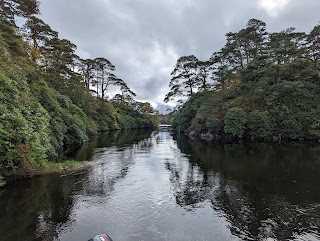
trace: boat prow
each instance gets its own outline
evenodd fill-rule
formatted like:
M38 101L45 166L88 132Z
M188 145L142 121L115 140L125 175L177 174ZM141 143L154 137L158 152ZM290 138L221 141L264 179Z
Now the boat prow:
M97 235L89 240L87 241L113 241L113 239L107 234L99 234L101 235Z

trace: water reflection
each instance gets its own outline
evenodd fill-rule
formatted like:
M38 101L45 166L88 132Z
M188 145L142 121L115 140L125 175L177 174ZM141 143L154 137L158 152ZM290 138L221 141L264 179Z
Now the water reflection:
M72 178L62 179L57 176L51 176L51 175L15 183L13 191L10 185L0 192L0 234L1 240L51 240L58 235L59 227L64 224L67 225L71 223L70 210L74 203L72 195L74 191L74 185L80 177L76 176ZM38 231L39 235L34 235Z
M74 154L77 160L93 160L93 166L85 170L65 175L48 175L11 184L0 190L0 240L50 240L73 241L86 240L98 233L107 231L117 240L132 241L145 240L149 241L216 240L320 240L319 230L320 224L320 146L281 146L259 145L250 147L243 145L221 145L204 143L191 140L182 135L172 135L167 132L132 131L106 133L94 139Z
M59 234L65 230L73 227L75 223L74 215L72 212L76 204L76 198L80 193L84 194L93 199L96 195L101 196L105 196L113 191L113 186L119 179L124 178L130 165L132 165L132 150L135 145L146 145L148 139L150 140L151 131L140 130L142 131L121 131L105 133L93 139L74 154L75 159L79 161L92 159L93 155L97 155L96 159L100 160L94 168L65 175L48 175L20 181L11 184L0 190L0 240L59 240ZM108 157L109 152L104 151L99 154L99 149L110 147L120 148L119 154L122 155L112 162L106 163L103 158ZM113 173L111 175L104 173L103 165L115 165L110 169Z
M193 206L206 200L210 200L213 209L222 210L230 222L230 231L244 240L263 240L267 238L274 238L278 240L319 240L320 214L320 159L320 146L312 147L304 146L281 146L259 145L249 148L240 144L226 145L218 145L191 141L182 136L176 136L177 143L182 152L188 155L189 162L184 179L180 177L182 170L177 169L174 163L167 163L166 167L171 173L171 181L174 188L177 203L182 206Z
M96 147L91 155L93 155L95 160L95 164L92 169L90 175L84 180L85 182L82 194L90 197L101 196L106 197L114 191L113 186L121 179L125 178L129 170L135 164L134 156L135 152L149 151L152 146L151 130L133 130L129 131L110 132L110 135L105 134L100 136L97 140Z
M132 144L139 144L143 140L150 137L152 130L146 130L143 129L139 130L130 130L114 131L101 133L101 135L96 136L90 139L91 140L79 149L75 151L67 154L63 159L73 159L77 161L84 161L91 160L94 154L94 150L98 148L103 148L115 146L116 147L124 147L129 146Z

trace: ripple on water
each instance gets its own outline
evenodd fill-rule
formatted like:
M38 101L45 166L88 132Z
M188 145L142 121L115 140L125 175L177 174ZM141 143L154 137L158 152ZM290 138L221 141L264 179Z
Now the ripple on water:
M320 224L320 164L318 147L304 148L261 145L257 149L241 145L219 145L192 141L181 136L174 136L165 132L155 133L150 136L143 135L138 138L137 132L130 136L128 132L123 136L114 133L113 138L118 140L103 139L108 147L96 149L93 156L93 165L87 170L66 175L50 175L23 182L21 186L15 185L0 192L0 240L19 240L22 236L29 240L36 240L35 232L41 240L71 241L86 240L98 233L109 232L115 240L132 241L229 240L312 240L320 240L319 230Z

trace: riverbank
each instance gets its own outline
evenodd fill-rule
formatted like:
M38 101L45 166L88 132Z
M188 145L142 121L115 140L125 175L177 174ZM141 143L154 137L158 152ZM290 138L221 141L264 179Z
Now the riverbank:
M122 92L107 100L104 96L106 92L102 93L97 90L93 96L91 83L97 83L96 79L103 81L100 75L91 75L91 80L86 84L80 67L71 69L70 66L76 66L81 58L74 53L74 45L67 40L55 39L53 47L52 41L42 43L45 49L55 49L55 56L70 56L67 62L57 61L51 54L42 52L30 47L26 37L15 24L13 18L7 21L1 21L0 26L0 155L0 176L6 177L21 171L21 176L28 176L43 171L42 165L47 161L56 162L60 161L60 155L83 145L91 138L100 132L115 129L152 128L158 125L159 115L148 102L140 102L133 99L134 94L123 80L117 79L116 85ZM90 61L96 66L105 64L107 60L103 58L96 58ZM33 28L39 23L44 24L45 28L51 31L49 26L32 16ZM0 185L4 185L4 178L0 178ZM37 51L37 56L30 57ZM43 66L44 62L52 64ZM85 67L86 63L82 62L81 66ZM30 29L26 31L34 31Z
M254 139L246 137L247 138L237 138L233 136L229 135L224 135L214 134L210 132L204 132L198 133L192 130L189 130L189 131L182 132L191 139L195 141L197 140L207 142L220 143L224 144L233 143L245 143L249 145L260 144L258 143L280 144L288 144L292 143L309 144L316 144L320 143L320 139L316 138L312 139L309 138L289 139L282 138L281 135L275 136L271 136L267 139L268 138L262 139Z
M78 161L70 160L64 162L56 163L46 162L42 165L44 166L34 168L31 170L26 171L21 169L16 172L4 177L0 176L0 187L2 187L11 182L15 180L18 180L27 178L31 178L37 176L51 174L59 173L60 174L66 174L68 173L82 170L92 165L93 162L87 161Z
M272 238L276 240L306 240L305 236L313 240L319 240L319 231L315 228L320 226L320 145L280 145L260 144L251 146L244 144L223 144L193 141L184 135L177 135L161 130L154 133L135 131L104 133L97 139L92 139L86 149L80 150L72 159L77 161L81 153L81 159L91 160L93 165L84 170L71 172L67 174L50 174L11 183L0 190L0 240L20 240L21 236L28 240L53 240L68 241L87 240L99 232L107 232L116 240L158 240L165 236L168 241L193 240L202 239L211 241L213 236L217 240L258 240Z
M132 129L130 130L123 130L103 132L91 137L84 145L80 146L69 153L66 153L59 158L60 162L56 162L42 161L40 164L23 162L23 166L16 170L11 172L6 172L2 173L5 178L0 179L0 186L5 186L5 181L10 183L12 181L21 179L30 178L36 176L57 173L67 173L80 171L91 166L96 163L92 161L95 148L100 147L111 147L115 145L119 146L137 142L150 137L153 129ZM112 153L113 148L110 148Z

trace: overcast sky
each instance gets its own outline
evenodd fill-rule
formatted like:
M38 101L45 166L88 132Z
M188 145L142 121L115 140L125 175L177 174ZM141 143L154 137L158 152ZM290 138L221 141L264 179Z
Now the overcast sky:
M232 31L237 31L244 27L250 18L255 18L266 22L268 31L280 31L289 27L295 27L300 31L310 32L320 19L320 0L41 0L42 19L59 32L61 38L67 38L78 46L77 54L84 58L106 57L117 67L116 74L127 82L130 87L137 93L137 100L148 101L155 103L161 103L169 89L170 74L176 61L180 56L194 54L200 59L208 59L212 53L219 50L225 43L225 33Z

